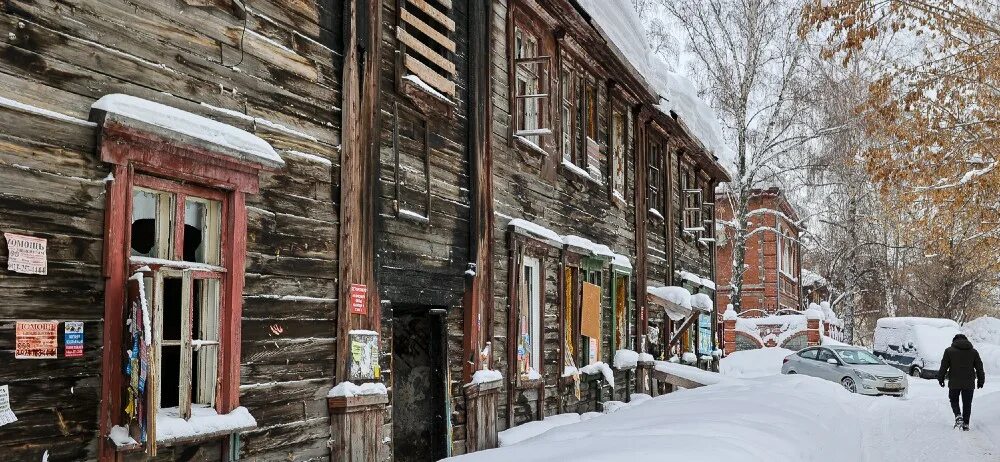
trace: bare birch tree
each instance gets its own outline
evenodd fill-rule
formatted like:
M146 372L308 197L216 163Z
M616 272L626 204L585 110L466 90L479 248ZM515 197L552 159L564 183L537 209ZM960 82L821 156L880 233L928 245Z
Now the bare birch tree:
M813 115L811 100L814 96L806 69L809 45L796 34L798 12L792 4L783 0L706 0L695 2L671 0L658 0L670 19L682 32L683 52L694 58L686 61L684 72L698 77L692 79L723 120L724 135L732 148L733 182L725 187L725 196L734 212L733 219L725 224L734 246L732 266L731 299L735 309L740 311L748 237L752 223L766 215L780 212L766 209L751 209L750 204L755 192L781 183L788 173L803 168L810 157L802 154L808 143L831 130L818 127ZM651 37L654 45L663 38Z

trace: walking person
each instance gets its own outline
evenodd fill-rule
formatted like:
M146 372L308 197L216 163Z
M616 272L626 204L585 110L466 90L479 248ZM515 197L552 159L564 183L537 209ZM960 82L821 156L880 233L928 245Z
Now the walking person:
M948 379L949 399L955 418L955 428L961 427L963 431L968 431L970 419L972 402L975 388L982 388L985 380L985 375L982 361L979 353L964 334L956 334L953 339L952 345L945 350L938 375L939 385L944 388L946 378ZM959 398L961 398L961 409L959 405Z

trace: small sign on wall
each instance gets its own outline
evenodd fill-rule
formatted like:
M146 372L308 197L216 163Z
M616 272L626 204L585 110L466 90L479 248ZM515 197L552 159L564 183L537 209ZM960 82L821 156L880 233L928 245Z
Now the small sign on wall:
M0 388L0 426L2 426L17 421L17 419L10 406L9 387L8 385L2 385Z
M57 359L58 342L57 337L59 321L16 321L15 359Z
M64 323L64 357L68 358L73 357L83 357L83 332L84 322L78 322L68 321Z
M10 233L4 233L7 242L8 254L8 270L14 272L29 274L47 275L47 239Z
M350 284L350 312L353 314L360 314L362 315L367 314L367 286L363 284Z
M378 335L375 331L353 330L349 332L351 356L350 357L350 380L370 380L379 378L378 363L379 358Z

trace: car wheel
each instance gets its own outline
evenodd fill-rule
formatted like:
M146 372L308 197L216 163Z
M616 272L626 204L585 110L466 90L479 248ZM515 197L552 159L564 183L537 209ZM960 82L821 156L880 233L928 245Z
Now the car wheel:
M910 371L910 375L915 378L920 378L922 375L922 369L918 366L914 366Z
M841 382L845 389L846 389L852 393L856 393L857 389L855 381L850 377L845 377Z
M792 375L792 374L796 374L797 373L793 370L789 370L787 374Z

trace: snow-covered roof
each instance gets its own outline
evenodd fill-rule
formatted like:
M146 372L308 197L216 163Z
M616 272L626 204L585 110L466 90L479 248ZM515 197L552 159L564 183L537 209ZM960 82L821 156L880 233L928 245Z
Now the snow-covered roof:
M665 114L675 113L693 136L705 146L707 150L722 159L726 165L732 165L733 152L723 138L719 120L714 111L698 94L691 82L684 76L670 70L668 65L652 51L646 39L643 23L629 0L576 0L591 18L594 26L637 72L641 78L662 100L656 107Z
M179 109L149 100L122 94L110 94L102 97L91 106L92 110L103 111L105 123L112 121L124 125L139 128L161 134L167 133L173 138L181 138L197 144L206 143L212 145L213 150L242 160L259 164L266 167L277 168L284 166L284 162L271 145L259 137L239 128Z
M569 235L563 236L548 228L533 222L521 219L512 219L508 224L508 226L521 229L536 237L546 241L553 245L561 245L585 250L592 256L608 260L614 265L624 269L631 269L632 265L628 257L614 252L608 245L596 243L588 238L575 235Z
M695 284L703 286L710 289L715 290L716 286L714 282L709 278L705 277L686 271L679 271L678 274L681 278L691 282Z
M708 295L703 293L696 293L691 296L691 304L693 308L699 309L704 312L711 313L713 310L714 306L712 298Z
M828 284L827 280L819 274L810 270L802 268L801 273L801 282L803 287L814 286L824 286Z
M692 297L689 291L683 287L673 286L665 286L663 287L647 287L647 293L652 302L663 306L669 318L676 321L689 316L692 311Z
M521 219L513 219L508 224L508 226L524 230L530 233L547 240L553 241L556 243L562 243L562 237L553 231L545 227L529 221Z

